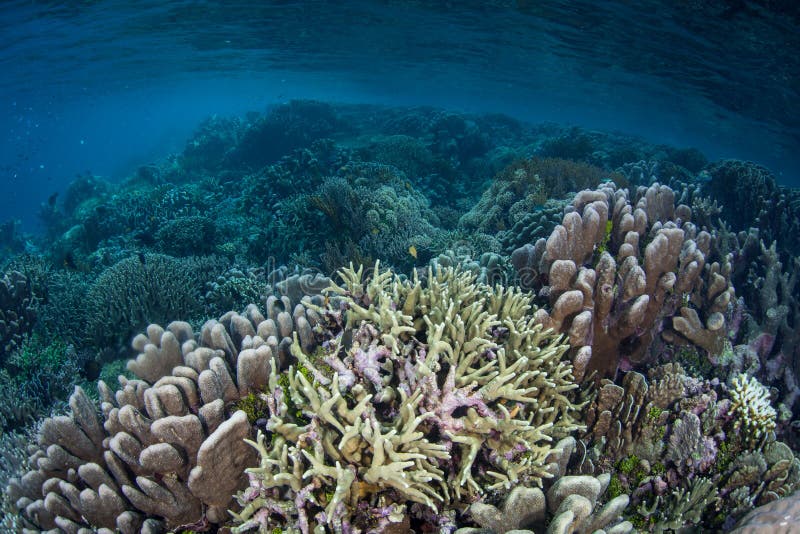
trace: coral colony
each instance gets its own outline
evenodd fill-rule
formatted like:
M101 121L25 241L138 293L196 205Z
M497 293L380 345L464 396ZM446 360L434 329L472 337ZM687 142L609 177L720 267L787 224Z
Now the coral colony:
M22 251L18 225L4 225L4 270L0 285L3 529L29 532L494 533L517 532L592 533L785 530L800 521L800 421L795 417L800 366L799 197L758 165L734 160L710 163L701 154L608 134L530 126L495 116L466 116L432 110L365 108L296 101L249 120L213 118L202 125L182 154L140 170L115 189L92 174L78 177L64 196L41 206L48 240Z

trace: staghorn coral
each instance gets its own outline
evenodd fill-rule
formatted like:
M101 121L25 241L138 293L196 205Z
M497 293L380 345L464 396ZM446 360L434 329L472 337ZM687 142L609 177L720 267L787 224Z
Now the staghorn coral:
M482 495L505 491L517 484L538 484L551 475L544 466L551 440L581 428L575 419L578 406L569 399L574 384L569 363L561 359L567 347L556 337L534 324L525 295L517 290L476 284L475 275L450 269L430 270L424 283L416 277L403 282L377 265L368 278L362 268L341 270L342 285L333 284L327 292L332 302L321 318L327 325L327 339L315 353L309 355L296 340L291 350L298 363L281 374L273 364L265 396L270 412L266 424L269 440L262 433L254 444L261 457L260 467L249 469L250 488L239 495L238 531L279 528L309 532L325 524L334 531L379 529L401 522L405 516L441 527L455 509Z
M659 495L651 509L640 507L639 512L645 519L647 529L652 532L660 533L680 531L690 525L700 525L707 510L715 506L718 500L718 490L709 479L698 477L690 482L688 489L680 488L674 491L663 500Z
M754 229L729 236L730 246L735 252L734 280L741 292L743 299L738 308L739 327L731 333L734 345L732 349L736 358L722 363L730 380L742 371L754 375L764 384L776 390L784 412L791 411L800 396L800 388L797 377L800 373L800 288L797 274L800 270L800 259L790 256L781 261L778 241L774 241L768 246L759 237L759 232Z
M661 331L671 341L681 340L698 344L708 351L719 350L725 331L723 313L735 295L729 281L730 267L727 261L707 263L715 236L699 230L690 222L691 210L686 206L674 206L674 191L657 183L647 188L641 187L633 195L607 182L599 190L578 192L562 222L546 240L541 239L531 248L514 252L512 260L526 284L538 290L540 298L549 302L550 309L537 311L537 320L546 326L569 335L576 375L580 379L595 371L601 377L614 375L620 366L627 368L646 362Z
M39 446L30 458L31 470L10 482L7 495L15 502L22 519L31 527L77 532L89 527L103 533L163 532L165 528L195 528L227 522L233 494L246 485L243 469L256 463L256 453L242 440L254 434L245 412L236 410L238 400L266 386L270 363L287 360L293 337L300 340L307 351L314 351L313 327L319 318L308 300L293 307L288 298L268 298L265 317L253 304L241 315L230 311L218 320L208 321L196 335L187 323L173 322L166 329L154 324L132 342L139 355L127 365L138 379L120 377L117 392L99 382L102 414L98 414L83 390L77 387L70 399L70 414L45 420L39 438Z

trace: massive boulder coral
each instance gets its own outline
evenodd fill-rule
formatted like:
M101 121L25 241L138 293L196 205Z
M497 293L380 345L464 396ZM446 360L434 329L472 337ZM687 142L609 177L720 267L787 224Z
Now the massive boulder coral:
M436 529L453 525L456 511L476 499L501 493L517 485L536 485L551 475L545 461L551 449L550 442L581 428L570 392L576 389L569 361L563 358L567 348L561 338L535 324L526 295L518 290L476 283L475 275L448 268L429 272L424 282L416 277L404 281L377 266L370 276L352 268L340 272L343 283L327 290L331 305L322 315L325 339L314 353L305 352L297 339L291 349L298 362L283 373L271 364L265 400L265 430L253 444L260 454L260 466L248 470L251 486L239 496L238 531L282 529L307 532L327 526L334 531L375 531L412 520Z
M600 376L613 376L621 365L630 366L644 362L650 355L653 342L660 336L674 343L693 343L712 353L720 351L725 332L724 313L735 294L730 283L730 265L727 257L712 258L714 235L690 223L691 211L686 205L675 206L673 190L658 184L640 188L633 194L608 182L596 190L577 193L562 222L546 240L542 239L514 251L512 261L524 284L538 290L539 297L549 303L549 310L537 310L537 320L545 326L567 334L574 349L573 360L577 377L582 378L596 370Z
M743 518L737 525L731 534L759 534L763 533L780 534L790 534L795 531L800 521L800 492L796 492L791 495L780 500L771 502L754 509Z
M271 366L286 361L295 338L309 352L315 348L313 327L320 319L307 300L292 307L288 297L267 299L266 316L253 304L241 315L230 311L218 320L208 321L196 335L188 323L172 322L165 328L150 324L145 335L138 335L132 342L139 355L128 367L139 378L130 380L120 377L117 392L99 382L103 413L99 416L86 394L78 387L70 400L71 414L45 420L39 439L39 448L30 459L33 470L11 482L8 490L29 525L43 530L58 529L68 532L86 532L90 526L101 532L158 532L168 528L187 527L226 522L234 493L245 486L244 467L256 464L256 454L243 440L254 435L246 413L236 409L240 400L266 385Z

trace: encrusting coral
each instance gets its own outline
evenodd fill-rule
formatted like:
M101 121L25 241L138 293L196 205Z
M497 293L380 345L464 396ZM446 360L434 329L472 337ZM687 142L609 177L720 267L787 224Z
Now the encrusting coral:
M527 296L518 290L476 284L474 275L449 268L428 273L426 281L400 279L376 266L370 277L362 269L341 271L342 285L333 284L327 293L331 304L322 314L325 338L315 352L308 354L296 340L291 350L298 362L282 373L272 364L265 398L270 409L263 432L253 444L261 458L260 467L249 469L250 487L239 495L238 531L279 529L313 532L326 525L334 531L376 531L411 519L439 529L454 524L456 510L479 498L505 492L517 485L536 485L551 475L544 466L552 441L582 427L576 420L578 406L569 397L575 385L563 340L534 323Z

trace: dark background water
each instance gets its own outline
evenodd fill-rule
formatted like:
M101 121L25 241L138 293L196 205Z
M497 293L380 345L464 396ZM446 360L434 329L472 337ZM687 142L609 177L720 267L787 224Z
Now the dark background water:
M458 110L502 112L532 122L548 121L634 133L656 142L701 148L711 159L731 157L753 160L771 167L782 184L800 185L800 3L792 1L544 1L431 2L391 1L224 2L121 0L58 2L16 0L0 5L0 219L21 218L28 229L34 227L38 205L84 170L114 179L180 148L200 120L212 114L235 114L296 98L392 104L429 104Z

